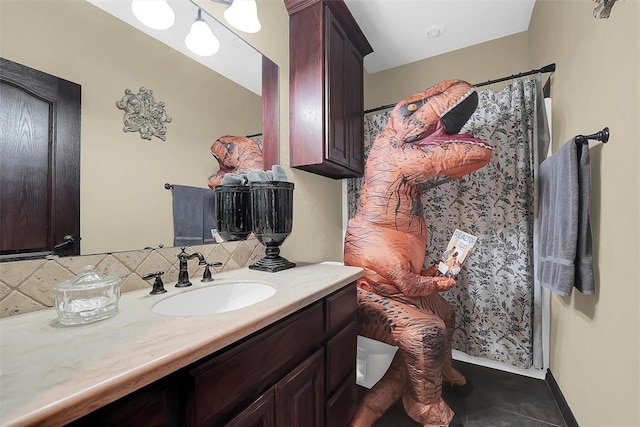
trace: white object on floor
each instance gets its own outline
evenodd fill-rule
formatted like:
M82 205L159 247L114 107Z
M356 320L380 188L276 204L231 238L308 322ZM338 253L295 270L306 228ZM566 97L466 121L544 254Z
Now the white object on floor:
M399 347L389 345L385 343L362 336L357 336L357 343L356 378L356 384L370 389L381 379L388 369Z

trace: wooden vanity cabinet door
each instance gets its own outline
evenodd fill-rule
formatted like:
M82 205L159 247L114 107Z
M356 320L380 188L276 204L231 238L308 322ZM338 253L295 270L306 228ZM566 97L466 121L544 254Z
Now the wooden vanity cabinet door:
M355 382L355 371L352 371L327 401L326 406L326 425L329 427L347 427L356 411L357 407L357 403L358 395L357 386Z
M357 388L355 380L355 373L357 338L357 322L356 318L357 304L357 294L356 285L352 284L332 294L325 299L325 327L330 337L326 344L326 388L327 392L326 415L326 425L332 427L346 427L355 413L357 404Z
M279 382L275 385L276 413L276 425L284 427L324 427L325 399L324 366L324 350L321 349L307 359Z
M275 427L275 403L274 392L272 389L258 398L255 402L248 407L226 424L226 427Z

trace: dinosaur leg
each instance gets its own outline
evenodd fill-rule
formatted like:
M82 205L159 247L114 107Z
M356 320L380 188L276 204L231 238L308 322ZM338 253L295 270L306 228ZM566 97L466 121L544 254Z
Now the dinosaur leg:
M355 415L352 420L351 427L370 427L400 398L405 391L407 382L406 367L401 353L397 353L391 365L383 377L364 397L359 404Z
M408 377L408 387L403 397L403 405L408 415L416 421L426 426L447 426L455 414L441 398L442 386L442 369L444 364L446 327L443 321L437 316L425 311L423 317L412 319L406 327L398 344L405 355L407 361Z
M353 426L370 426L402 395L404 405L408 415L425 426L433 426L448 425L454 414L441 397L441 373L444 361L446 328L444 322L437 316L429 312L393 299L384 297L359 289L358 294L358 322L359 334L400 347L390 370L362 401L353 422Z
M442 372L443 382L449 383L453 385L461 386L467 383L464 376L452 366L452 339L455 328L455 312L452 306L438 293L435 293L425 297L409 298L407 299L420 308L434 313L443 320L446 328L444 355L444 360Z

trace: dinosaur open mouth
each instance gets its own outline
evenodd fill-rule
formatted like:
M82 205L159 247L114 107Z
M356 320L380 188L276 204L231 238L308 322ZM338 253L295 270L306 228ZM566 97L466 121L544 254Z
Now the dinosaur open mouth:
M234 170L235 166L230 165L226 165L219 157L219 156L212 152L211 151L212 156L216 159L219 165L220 171L225 172L230 172Z
M471 134L467 133L463 134L448 134L443 126L442 122L439 122L435 131L431 134L420 140L413 142L413 145L420 148L425 149L450 143L461 143L475 145L492 150L493 148L486 143L476 138Z
M454 105L444 112L441 116L442 125L446 134L457 134L471 117L475 111L479 102L477 93L475 88L470 88L468 92Z

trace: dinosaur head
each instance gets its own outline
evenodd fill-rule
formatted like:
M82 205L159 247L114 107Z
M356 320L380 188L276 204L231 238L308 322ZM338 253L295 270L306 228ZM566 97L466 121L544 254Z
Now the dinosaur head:
M222 179L226 173L236 173L240 171L249 171L263 168L263 159L262 152L258 144L254 140L244 137L226 135L219 138L211 145L210 152L217 161L219 165L219 169L217 173L209 177L208 182L208 187L213 188L221 183Z
M462 134L458 133L474 112L478 103L478 97L474 87L468 83L460 80L446 80L422 92L406 98L398 103L394 108L384 131L383 143L389 143L384 149L406 181L418 186L430 185L445 179L462 177L486 165L490 159L492 150L488 144L476 139L470 134Z

